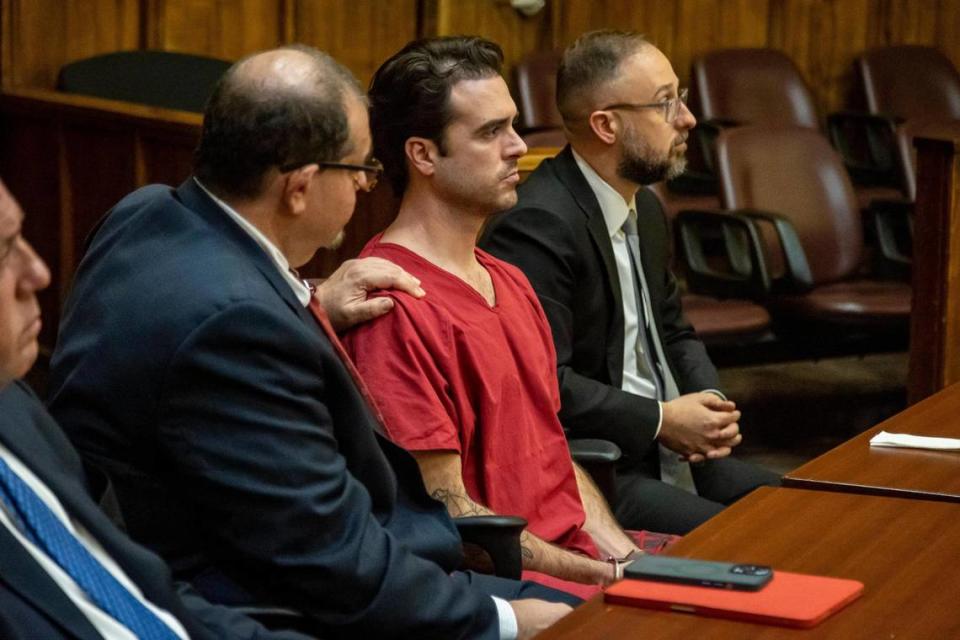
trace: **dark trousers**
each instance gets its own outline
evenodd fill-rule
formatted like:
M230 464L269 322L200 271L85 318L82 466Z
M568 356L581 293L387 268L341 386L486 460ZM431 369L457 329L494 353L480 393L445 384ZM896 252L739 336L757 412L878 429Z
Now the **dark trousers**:
M698 496L667 484L639 469L617 470L617 503L614 509L615 516L624 528L654 531L682 535L692 530L743 496L760 486L780 486L780 476L757 466L729 457L692 466L692 473Z

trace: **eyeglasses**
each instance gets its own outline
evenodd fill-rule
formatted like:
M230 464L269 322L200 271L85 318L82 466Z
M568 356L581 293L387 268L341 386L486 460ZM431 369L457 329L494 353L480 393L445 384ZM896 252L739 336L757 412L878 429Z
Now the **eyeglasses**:
M618 103L607 106L600 110L637 110L651 108L662 109L664 118L667 123L672 124L679 115L681 103L686 105L688 94L688 89L684 88L679 91L678 97L677 97L654 103L639 104L627 103Z
M375 188L384 170L383 166L377 159L373 158L366 164L355 164L331 162L318 162L318 165L323 168L343 169L353 171L362 172L365 177L364 182L357 181L358 188L366 192L370 192Z
M372 191L376 186L384 170L383 165L377 159L373 158L366 164L356 164L322 161L315 162L320 168L340 169L357 172L362 172L364 176L363 182L355 178L358 188L366 192ZM291 165L280 168L284 172L291 171L301 167L308 163Z

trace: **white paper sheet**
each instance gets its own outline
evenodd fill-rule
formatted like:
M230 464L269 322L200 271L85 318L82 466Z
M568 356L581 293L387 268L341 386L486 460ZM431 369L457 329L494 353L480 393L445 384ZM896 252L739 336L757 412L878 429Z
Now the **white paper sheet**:
M941 437L918 436L906 434L892 433L881 431L870 440L870 446L913 448L947 451L960 451L960 439Z

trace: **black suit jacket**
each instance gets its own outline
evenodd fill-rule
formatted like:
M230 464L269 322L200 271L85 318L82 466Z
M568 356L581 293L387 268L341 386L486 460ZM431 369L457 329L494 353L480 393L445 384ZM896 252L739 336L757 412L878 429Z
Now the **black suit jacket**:
M315 620L325 635L428 637L498 637L498 617L492 599L448 578L461 560L461 541L443 506L427 496L414 459L375 433L375 419L330 343L265 252L190 179L177 190L155 184L122 199L101 226L80 265L66 306L51 372L51 410L86 459L111 475L130 535L158 551L205 595L219 603L278 605L298 610Z
M561 421L573 436L609 439L620 446L626 458L636 464L642 458L652 474L659 477L654 440L659 414L656 401L622 391L624 325L621 292L611 243L600 205L567 146L556 158L545 160L518 189L519 201L514 208L494 218L486 229L479 245L493 254L520 267L531 281L551 325L558 358L558 373L561 389ZM702 343L682 316L678 285L668 266L670 245L666 219L654 194L642 188L636 197L641 255L655 321L669 365L682 394L720 386L717 373Z
M36 474L57 497L67 512L93 536L139 588L147 599L178 618L193 639L249 638L294 638L306 636L268 632L257 624L223 607L214 607L184 588L178 596L171 581L170 571L159 557L134 543L112 524L87 493L84 474L79 457L43 406L23 382L15 382L0 390L0 442ZM0 526L0 638L7 640L59 639L92 640L101 637L87 619L43 569L5 527Z

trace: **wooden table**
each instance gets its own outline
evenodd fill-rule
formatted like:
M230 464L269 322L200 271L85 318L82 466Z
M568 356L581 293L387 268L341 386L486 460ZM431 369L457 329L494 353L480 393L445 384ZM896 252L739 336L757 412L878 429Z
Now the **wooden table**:
M787 474L784 478L784 485L792 487L960 502L960 452L944 452L913 449L889 448L873 448L869 446L869 439L879 431L960 438L960 384L954 384Z
M767 564L781 570L857 579L865 583L864 596L811 630L800 630L605 604L599 595L537 637L541 638L609 639L613 638L742 640L749 639L937 639L960 638L960 612L957 596L960 591L960 505L931 501L792 489L760 488L689 534L671 550L670 555Z

